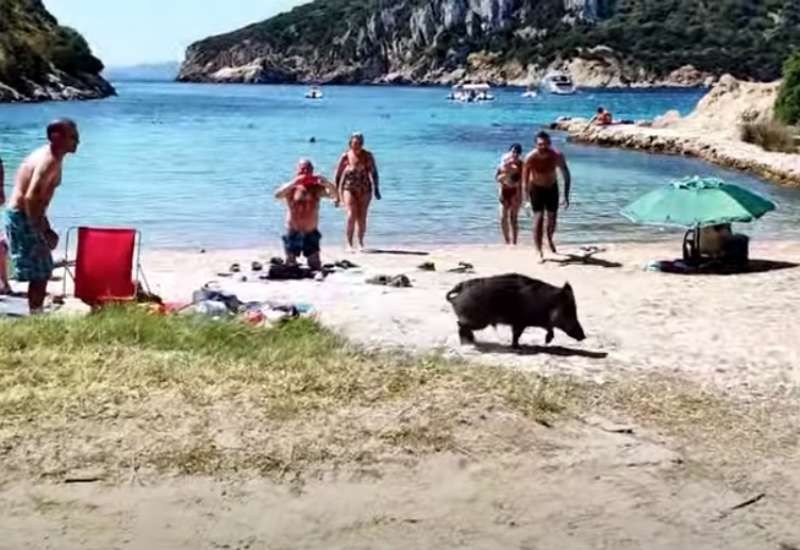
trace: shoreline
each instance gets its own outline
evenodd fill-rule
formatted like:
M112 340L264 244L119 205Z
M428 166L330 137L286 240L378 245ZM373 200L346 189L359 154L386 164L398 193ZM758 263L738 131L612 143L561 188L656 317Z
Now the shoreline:
M766 151L757 145L744 142L741 137L741 127L746 124L772 124L774 120L774 107L781 82L765 83L741 82L726 74L702 99L693 112L685 117L673 110L652 121L604 126L591 125L587 119L562 118L550 125L552 129L566 132L572 142L666 154L696 157L716 165L743 171L788 187L800 187L800 153L783 153Z
M603 147L628 149L656 154L694 157L715 165L748 173L786 187L800 187L800 154L780 153L766 151L755 145L731 139L721 139L716 136L700 137L667 128L656 128L634 125L623 125L607 127L590 127L587 131L588 120L584 119L559 120L552 125L554 129L566 133L570 142Z
M434 253L461 250L488 249L505 250L511 253L526 251L535 254L534 244L527 231L517 246L507 245L501 242L501 236L492 241L455 243L445 242L438 243L406 241L399 243L390 242L382 244L366 246L366 252L351 252L349 256L400 255L405 251ZM606 240L599 238L591 240L559 241L558 248L573 250L588 246L597 246L609 248L648 247L668 248L671 243L679 256L681 241L686 230L674 228L672 233L644 236L640 239ZM280 244L280 237L260 244L228 246L217 245L197 246L165 246L144 244L141 249L142 255L170 253L181 254L221 254L246 252L259 254L265 251L272 251L279 256L283 254ZM756 246L760 244L777 247L794 245L797 241L786 236L778 235L768 235L754 237L745 231ZM322 255L326 257L326 250L338 255L347 255L343 239L341 240L323 242L321 248ZM750 224L737 224L737 227L746 226ZM60 248L55 252L59 253L64 249Z

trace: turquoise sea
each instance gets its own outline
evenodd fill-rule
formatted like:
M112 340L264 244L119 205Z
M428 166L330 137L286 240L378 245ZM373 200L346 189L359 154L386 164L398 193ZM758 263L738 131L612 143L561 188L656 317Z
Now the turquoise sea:
M124 82L116 83L120 96L103 101L30 105L0 105L0 152L7 169L6 189L23 154L42 142L43 127L53 117L68 116L79 122L83 138L79 153L67 161L63 183L50 210L54 225L61 230L73 225L136 226L143 231L147 246L164 248L277 246L284 220L284 207L272 199L272 190L292 175L297 158L307 156L329 177L351 131L362 131L381 168L384 199L373 207L368 242L373 245L498 242L497 205L493 174L500 155L515 141L529 148L536 132L560 115L590 116L599 104L610 108L617 118L650 118L672 108L687 114L703 94L698 91L586 91L571 97L521 98L521 90L496 90L497 100L491 104L454 104L445 100L448 90L441 88L378 87L327 87L325 100L315 102L304 99L304 86L228 86ZM742 174L717 168L698 160L567 144L562 135L555 134L555 144L566 154L574 176L573 208L562 219L560 241L581 242L648 240L670 233L628 224L618 213L621 207L653 187L688 174L716 175L749 187L779 202L779 211L745 231L762 238L800 238L800 191L784 189ZM327 242L342 243L343 213L329 205L323 210L322 230Z

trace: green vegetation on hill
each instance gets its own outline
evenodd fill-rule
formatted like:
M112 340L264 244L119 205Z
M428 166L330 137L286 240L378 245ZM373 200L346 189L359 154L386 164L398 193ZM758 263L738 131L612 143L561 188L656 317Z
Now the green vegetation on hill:
M617 0L613 16L594 29L576 29L577 33L586 30L584 40L589 45L604 44L644 64L646 68L665 72L691 63L699 69L717 73L730 73L737 77L761 80L774 80L780 76L781 65L793 48L800 46L800 9L796 0Z
M463 65L469 52L488 51L497 53L499 61L519 61L523 64L547 64L558 58L603 56L586 50L599 46L609 47L630 64L663 76L682 66L690 64L701 70L716 74L730 73L739 78L770 80L780 77L782 63L793 49L800 47L800 3L796 0L599 0L600 21L576 21L566 12L564 0L526 0L508 15L506 23L486 32L474 18L447 30L443 26L443 3L426 0L316 0L270 19L227 34L209 38L195 45L202 53L196 61L210 60L225 49L246 44L258 55L257 44L266 44L284 55L310 55L316 64L328 66L369 60L384 63L388 55L404 56L411 62L428 61L430 66ZM387 16L376 21L394 21L390 31L372 26L367 33L367 23L379 12ZM437 13L435 30L417 16L426 8ZM429 40L424 47L413 46L420 41L410 38L418 34L423 27ZM375 30L377 39L369 36Z
M797 51L787 60L784 66L784 78L780 92L775 107L777 118L787 124L796 124L800 123L800 51Z
M42 83L52 70L51 66L73 76L85 73L96 75L102 71L103 65L101 61L93 56L87 43L78 32L70 28L58 25L57 21L47 12L40 0L0 0L0 82L18 90L24 94L29 93L30 83Z

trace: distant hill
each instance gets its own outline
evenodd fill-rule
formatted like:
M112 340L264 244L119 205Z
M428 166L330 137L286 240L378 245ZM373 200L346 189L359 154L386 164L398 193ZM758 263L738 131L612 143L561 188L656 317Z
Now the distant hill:
M103 76L110 81L149 81L153 82L164 81L174 81L180 70L180 62L165 62L161 63L141 64L130 66L119 66L106 68L103 73Z
M269 19L226 34L208 38L189 46L179 80L220 82L449 83L472 80L522 84L537 80L549 69L570 70L579 84L594 86L698 86L728 72L743 79L770 80L779 77L781 64L794 48L800 47L800 0L318 0Z
M34 101L104 98L115 93L113 87L100 76L103 66L102 62L94 56L83 37L73 29L59 25L57 21L45 8L41 0L0 0L0 101Z

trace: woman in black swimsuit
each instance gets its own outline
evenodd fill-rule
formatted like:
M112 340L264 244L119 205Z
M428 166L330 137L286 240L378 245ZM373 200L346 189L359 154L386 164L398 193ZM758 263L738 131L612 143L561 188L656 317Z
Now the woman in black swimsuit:
M496 173L496 180L499 186L499 200L501 204L501 230L506 243L516 245L518 241L519 226L518 217L523 201L522 186L521 187L523 165L522 154L522 146L515 143L503 157Z

